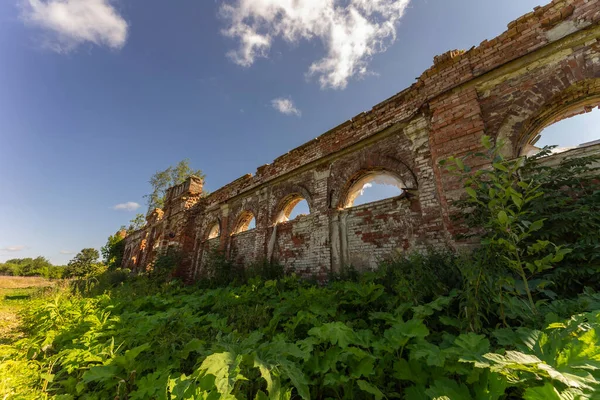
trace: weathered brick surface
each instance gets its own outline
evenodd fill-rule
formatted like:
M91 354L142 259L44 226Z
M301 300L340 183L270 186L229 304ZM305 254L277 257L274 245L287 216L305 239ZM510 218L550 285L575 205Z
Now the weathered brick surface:
M463 155L480 149L481 136L485 134L506 142L505 153L510 156L518 156L546 125L588 110L600 103L600 0L555 0L508 24L507 32L466 51L454 50L436 57L433 66L422 74L412 86L324 134L257 169L255 175L248 174L202 198L202 182L194 179L170 189L165 209L150 216L146 227L128 236L124 265L139 269L145 268L159 250L175 245L184 251L185 257L179 273L192 279L202 268L208 247L217 246L240 264L261 258L277 259L288 267L302 273L321 274L349 263L361 268L374 266L378 260L398 251L418 250L428 246L454 245L451 235L457 231L450 218L452 203L461 194L459 183L441 169L438 162L452 155ZM398 177L408 190L406 196L347 209L342 206L352 184L371 171L385 171ZM276 224L277 219L286 201L299 195L309 202L311 214L292 221ZM256 229L239 234L233 234L241 216L249 212L256 216ZM217 222L221 231L220 238L207 240L209 230Z

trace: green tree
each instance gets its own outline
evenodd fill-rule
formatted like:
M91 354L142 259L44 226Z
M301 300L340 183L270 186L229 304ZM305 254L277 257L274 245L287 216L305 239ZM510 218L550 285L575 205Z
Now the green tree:
M31 264L33 260L32 258L23 258L21 259L10 259L6 261L6 265L10 266L12 270L12 275L17 276L32 276L32 271Z
M13 259L8 260L0 270L11 275L20 276L41 276L48 277L49 271L53 266L47 258L39 256L34 259L33 258Z
M138 213L131 221L130 219L128 230L130 232L140 229L146 224L146 218L143 213Z
M44 257L40 256L32 260L27 265L27 274L23 275L36 276L42 276L47 277L49 273L49 269L53 267L49 260Z
M52 265L48 259L42 256L34 258L11 259L0 265L0 275L25 276L40 276L52 279L61 278L64 271L65 267Z
M121 267L125 246L125 239L126 234L125 229L126 228L122 227L116 234L109 236L106 245L101 248L101 252L103 257L104 262L109 269L115 269Z
M65 273L65 277L86 277L94 274L100 271L103 265L98 261L100 254L96 249L90 248L84 248L68 263Z
M19 260L11 259L2 264L0 264L0 275L19 276L21 275L21 271L22 269L20 264L15 262Z
M150 194L143 196L147 199L148 211L155 209L164 207L165 195L168 188L184 182L189 176L196 176L202 179L205 177L201 170L195 170L191 168L189 159L184 159L174 166L170 166L166 169L162 171L157 171L150 179L149 183L151 184L153 190Z

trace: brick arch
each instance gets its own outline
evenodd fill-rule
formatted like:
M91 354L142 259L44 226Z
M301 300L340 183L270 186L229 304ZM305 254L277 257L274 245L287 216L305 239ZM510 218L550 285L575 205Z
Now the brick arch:
M555 96L525 122L516 139L513 143L513 154L520 155L527 144L531 143L537 139L542 131L547 127L562 120L578 115L589 112L594 108L600 106L600 79L589 79L574 85Z
M361 162L353 166L353 168L347 168L340 170L336 180L338 182L337 187L333 187L331 191L329 200L331 208L344 208L345 200L349 191L355 183L361 179L366 175L378 172L386 172L398 178L404 185L406 189L417 189L418 185L416 176L410 168L403 162L392 156L380 156L372 155L368 158L363 158Z
M233 235L244 232L254 217L257 224L256 213L250 209L246 208L238 214L236 218L235 217L235 222L231 231L232 236Z
M538 94L534 101L530 96L526 107L521 106L519 110L520 119L507 118L498 130L497 141L506 142L503 150L504 156L513 157L521 155L529 144L536 141L543 129L559 121L588 112L600 105L600 77L583 79L561 89L553 94L545 96ZM546 82L540 82L539 86Z
M216 238L220 237L223 232L221 219L219 217L215 217L217 218L212 219L210 223L207 226L202 237L202 241L209 240L211 239L209 237L215 225L217 225L219 230L219 235L214 238Z
M278 192L283 193L277 198L276 205L271 214L272 224L278 223L279 216L283 212L291 211L301 200L306 200L310 212L313 212L314 203L313 202L312 196L308 189L301 185L286 185L282 188L278 188Z
M261 221L265 214L261 208L259 200L260 192L253 192L244 197L233 202L229 203L228 217L224 223L227 228L227 237L234 233L236 227L238 226L239 218L246 212L251 212L256 219L257 229L259 226L264 226L264 221ZM222 228L226 228L223 225Z
M385 170L374 169L362 172L348 182L347 187L343 193L345 194L340 199L340 203L337 208L346 208L353 207L356 200L362 193L365 184L373 182L377 184L382 184L393 185L401 190L401 195L405 195L407 187L404 183L395 173Z

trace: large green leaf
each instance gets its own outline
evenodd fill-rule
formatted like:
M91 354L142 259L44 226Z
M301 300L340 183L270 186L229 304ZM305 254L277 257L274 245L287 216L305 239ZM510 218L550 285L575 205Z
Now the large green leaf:
M503 211L499 211L497 217L498 221L503 225L507 224L508 220L508 217L506 212L502 210Z
M466 362L483 361L483 355L489 352L490 344L489 340L483 335L479 335L472 333L462 334L457 337L454 342L455 350L459 357L459 361Z
M164 370L160 370L144 376L137 380L136 384L137 388L134 392L130 393L130 400L141 400L150 398L160 400L167 400L168 396L167 391L169 379L169 371Z
M505 391L509 384L506 378L499 374L485 370L479 377L479 379L473 384L474 396L476 400L497 400L504 397Z
M432 366L443 367L446 359L446 353L439 347L423 340L418 342L410 347L411 349L410 358L416 360L425 359L428 366Z
M429 303L413 307L412 306L413 314L413 319L423 319L431 315L436 311L440 311L447 307L457 295L457 291L453 291L449 296L440 296L435 299Z
M103 382L114 379L118 373L121 369L115 365L105 365L103 366L96 366L92 367L87 371L83 374L82 379L85 383L96 382Z
M201 371L205 374L209 374L215 376L215 385L218 391L222 395L229 395L233 391L235 383L239 380L243 380L247 379L240 373L240 365L243 358L240 354L236 356L229 352L224 352L222 353L216 353L209 356L203 361L199 369Z
M289 378L293 385L296 389L300 397L305 400L310 400L310 392L308 384L307 378L296 364L286 360L281 362L279 366L281 373L281 377Z
M389 329L384 332L384 336L393 349L398 349L403 347L413 338L425 338L430 332L421 319L412 319L406 322L400 322L396 323Z
M430 400L430 398L426 393L426 389L424 385L414 385L407 388L403 391L403 399L408 400Z
M355 381L359 387L362 391L366 392L372 395L374 399L379 400L386 396L375 386L368 382L363 380L362 380Z
M460 383L460 384L453 380L448 378L440 378L435 380L433 384L426 390L426 394L434 399L441 398L446 398L450 400L472 400L469 390L464 384Z
M551 383L545 382L544 386L530 387L524 392L523 397L526 400L563 400L559 393Z
M316 337L324 341L344 348L351 344L354 344L357 339L353 330L345 324L341 322L331 322L323 325L319 327L315 327L309 330L309 335Z
M418 384L425 385L429 379L429 375L425 369L424 371L424 366L422 362L418 360L408 360L401 358L394 363L393 372L394 370L393 376L395 379L409 381ZM423 388L423 394L425 389Z
M259 359L255 355L254 360L254 367L258 368L262 377L267 383L267 391L269 395L269 400L279 400L281 395L280 390L280 382L278 377L273 377L271 373L271 366Z
M150 344L146 343L142 345L126 351L123 355L118 356L111 360L111 364L117 365L127 370L133 369L134 362L137 357L143 352L150 348Z
M374 374L374 365L376 361L376 358L368 352L356 347L349 347L345 350L347 354L346 363L348 365L349 375L353 378L366 377L370 376Z

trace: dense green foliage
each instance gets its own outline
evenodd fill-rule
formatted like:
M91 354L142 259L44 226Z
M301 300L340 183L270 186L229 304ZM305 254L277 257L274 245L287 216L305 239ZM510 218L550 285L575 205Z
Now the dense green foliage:
M137 213L135 217L130 220L128 228L128 232L132 232L136 230L140 229L144 227L146 223L146 216L141 213Z
M558 286L558 290L562 292L578 293L586 286L600 286L600 190L599 167L594 168L590 166L595 159L590 157L568 159L555 168L540 166L535 161L546 153L542 153L531 159L524 165L523 174L540 186L540 190L544 193L543 198L536 199L532 204L531 211L545 218L544 229L536 232L534 239L562 243L573 251L565 255L565 260L547 277Z
M560 293L578 294L585 286L600 286L600 168L592 166L599 161L597 157L566 158L557 166L550 167L538 162L551 153L549 147L532 157L506 161L488 140L484 139L489 153L473 155L486 161L492 159L493 169L481 170L469 175L464 186L471 196L460 204L464 211L462 215L470 227L485 227L488 240L512 227L527 227L527 232L520 230L523 250L540 243L559 243L570 251L563 252L564 260L546 276ZM470 171L464 160L451 159L459 177ZM491 226L490 222L502 211L506 212L507 218L501 225ZM504 235L506 239L512 240L509 235ZM481 231L477 229L476 234L480 235Z
M320 288L291 276L274 282L257 280L247 285L212 289L182 288L173 284L156 288L148 278L140 277L103 295L90 298L60 293L50 301L39 301L25 314L25 325L30 337L0 351L6 359L0 368L4 393L32 398L61 393L83 398L193 398L217 398L231 396L238 398L384 398L428 399L445 395L452 399L555 398L566 393L590 395L600 383L596 368L600 362L599 328L600 311L600 294L589 292L574 299L549 302L539 307L540 318L533 323L526 318L519 320L523 326L488 328L484 334L471 333L457 314L458 296L456 291L419 305L402 302L398 292L376 282L388 279L381 272L362 275L359 282L339 281Z
M359 274L349 269L321 284L284 275L280 265L261 262L242 270L215 251L197 286L185 288L170 276L178 254L162 254L148 274L131 277L127 271L116 270L82 280L76 291L58 291L52 298L35 302L23 315L26 338L0 349L0 395L10 398L109 399L430 399L595 399L600 391L600 290L591 272L597 259L595 216L586 215L599 208L597 189L575 189L552 180L566 175L548 173L545 182L528 174L528 164L520 160L506 161L487 142L493 167L472 173L461 159L448 160L465 184L466 221L482 238L479 248L467 253L437 250L395 257L383 263L378 270ZM581 231L574 235L567 235L555 215L561 201ZM574 287L556 279L567 275L578 284ZM584 174L594 174L587 163L579 171ZM557 232L545 233L547 225L555 224ZM562 193L545 194L549 187ZM574 251L582 251L586 257L573 256ZM575 201L589 211L572 205Z
M64 266L53 266L48 259L40 256L35 258L9 259L4 263L0 263L0 275L21 276L39 276L51 279L57 279L62 277L65 270Z
M109 236L105 245L101 249L101 251L104 263L107 267L109 269L113 270L121 266L124 254L125 246L125 234L123 234L124 228L123 226L120 231L113 235Z
M201 274L199 285L204 288L209 288L222 287L231 284L236 285L248 283L248 281L254 278L259 277L265 280L275 280L284 277L284 269L282 265L277 262L271 262L265 259L258 260L248 265L244 266L237 265L221 251L217 249L208 250L206 266Z
M598 167L594 167L600 159L591 157L564 159L558 166L548 167L538 161L550 153L550 147L532 158L504 159L499 150L503 145L493 146L488 137L483 137L483 144L488 153L470 155L464 159L452 158L447 161L448 169L462 179L467 197L457 205L464 211L460 214L471 231L481 242L481 246L470 255L471 277L477 285L469 285L472 289L487 291L487 296L475 296L484 300L471 301L466 310L472 309L468 318L476 327L481 325L481 318L490 322L499 317L505 325L513 315L528 312L536 315L538 304L554 299L564 299L574 297L588 287L598 288L600 283L600 176ZM471 157L482 159L476 165L492 165L472 172L465 159ZM523 295L527 297L527 304L521 299ZM494 304L500 305L496 311Z
M67 265L64 276L67 278L81 278L99 274L103 272L106 268L99 260L100 254L96 249L90 248L85 248L80 251Z

